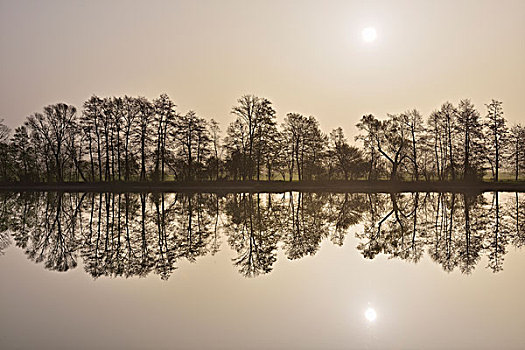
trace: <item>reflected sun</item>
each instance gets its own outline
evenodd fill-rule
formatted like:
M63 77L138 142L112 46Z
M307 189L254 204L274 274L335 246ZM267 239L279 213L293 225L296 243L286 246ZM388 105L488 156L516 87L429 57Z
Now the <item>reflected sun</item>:
M365 312L364 314L366 319L370 322L374 322L375 321L377 317L377 313L376 312L373 308L369 307Z
M373 42L376 40L377 36L377 32L375 28L373 27L367 27L362 30L362 38L364 42L369 43Z

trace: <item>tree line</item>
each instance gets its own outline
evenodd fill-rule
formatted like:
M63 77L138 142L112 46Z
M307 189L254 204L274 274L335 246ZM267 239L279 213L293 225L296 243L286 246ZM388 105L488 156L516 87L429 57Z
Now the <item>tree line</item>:
M83 104L82 109L63 103L46 106L42 111L29 116L26 121L12 132L0 121L0 182L67 182L153 181L244 180L333 180L337 179L443 180L479 179L487 175L498 182L502 171L515 180L523 179L525 164L525 129L521 124L509 126L503 114L502 102L493 100L486 105L486 112L483 116L468 99L461 100L456 107L448 101L425 118L416 109L397 114L389 114L382 120L370 114L362 117L357 125L360 134L356 137L357 144L350 144L340 126L327 134L322 131L316 117L289 112L279 126L276 111L268 99L250 95L243 95L231 111L235 119L229 124L223 138L218 122L200 117L193 110L183 114L165 93L152 101L142 97L92 97Z
M47 193L13 193L0 195L0 255L11 243L24 250L28 258L50 270L65 271L75 268L78 262L94 278L102 276L124 277L145 276L153 272L166 280L183 261L195 262L201 257L218 252L224 241L235 253L232 262L242 276L251 277L272 272L280 249L288 260L296 260L317 253L326 239L341 247L352 228L361 223L362 227L355 231L358 252L370 260L380 255L417 263L426 255L448 272L456 270L469 274L482 262L495 273L501 271L507 252L525 246L525 197L519 193L488 193L477 195L465 193L343 193L311 193L291 192L280 194L258 193L240 193L221 197L215 194L203 193L184 194L178 193Z

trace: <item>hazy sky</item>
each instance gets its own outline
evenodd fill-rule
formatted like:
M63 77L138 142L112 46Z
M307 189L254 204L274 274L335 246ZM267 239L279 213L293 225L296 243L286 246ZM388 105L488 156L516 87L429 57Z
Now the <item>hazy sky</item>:
M281 122L285 114L292 111L317 116L325 132L341 125L350 136L355 133L354 125L363 114L372 113L381 118L387 113L399 113L414 107L426 115L447 100L457 103L461 98L471 98L484 115L484 104L494 98L502 100L507 118L513 122L524 121L525 63L525 1L217 1L0 1L0 115L11 128L17 126L30 114L51 103L66 102L79 106L92 95L142 95L152 99L164 92L168 93L183 112L193 108L201 116L218 120L224 128L232 119L230 109L242 94L250 93L269 98L274 104ZM361 32L366 26L374 26L379 34L374 43L363 43Z

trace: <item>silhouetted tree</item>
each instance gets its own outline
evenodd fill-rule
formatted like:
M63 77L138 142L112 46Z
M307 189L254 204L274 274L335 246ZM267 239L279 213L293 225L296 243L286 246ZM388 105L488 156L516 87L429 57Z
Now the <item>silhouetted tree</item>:
M9 152L9 148L8 141L10 133L10 129L4 124L4 120L0 118L0 180L6 181L10 180L11 176L11 153Z
M45 107L43 113L37 113L29 117L27 121L27 126L44 147L43 152L49 152L54 163L48 164L48 168L54 169L55 179L60 182L64 181L64 167L67 161L66 145L72 133L73 124L76 117L76 107L62 103Z
M491 103L486 105L488 111L485 124L488 131L489 144L488 151L489 156L488 159L492 166L494 178L497 182L499 179L499 174L500 162L502 157L502 153L505 148L506 140L508 129L506 125L506 121L503 116L502 102L493 99Z
M149 151L148 147L151 140L149 129L154 116L154 108L152 104L146 99L142 97L136 99L138 114L137 122L138 120L138 127L136 130L135 136L140 144L140 180L142 181L146 180L147 171L147 166Z
M450 174L452 180L456 180L457 176L457 156L455 150L455 146L457 139L457 120L458 110L449 102L445 102L438 111L433 113L432 119L435 126L434 134L439 133L438 139L439 139L441 149L439 157L441 160L442 179L444 179Z
M88 101L84 102L82 115L80 123L88 141L88 150L90 161L91 175L91 179L94 180L98 177L98 181L103 181L102 170L103 172L102 147L101 122L103 110L102 111L103 105L102 107L103 100L98 97L93 95Z
M409 145L410 151L407 151L407 158L409 159L412 166L412 175L414 180L419 180L420 175L421 171L420 167L420 154L422 153L423 139L422 141L424 130L423 119L419 111L415 110L408 111L400 115L401 122L408 131L408 136L410 147Z
M433 154L433 160L430 171L437 179L441 180L445 180L445 171L446 167L445 165L447 160L446 155L446 150L447 148L445 142L446 139L442 122L439 112L436 111L432 112L427 121L428 142L429 142L432 154Z
M320 130L318 121L312 116L307 118L297 113L289 113L285 119L284 127L284 137L288 145L287 155L290 180L292 180L294 172L294 165L296 165L298 180L311 179L322 172L321 164L325 155L327 141L327 137Z
M462 151L457 153L462 154L463 162L463 178L474 178L479 176L482 170L483 155L482 138L482 125L479 119L479 114L472 103L467 99L460 101L458 110L456 127L460 136L458 139L458 145L461 150Z
M170 141L169 137L173 132L172 130L177 123L178 116L175 110L176 106L166 94L162 94L158 99L154 100L155 112L156 139L155 158L155 168L154 172L157 179L159 178L159 171L160 173L160 180L164 181L165 177L165 169L168 157L169 158L169 149L168 142Z
M509 134L508 144L509 148L509 158L512 170L513 170L516 182L519 178L522 170L525 169L525 128L519 124L512 127Z
M209 123L209 130L210 140L212 147L211 153L212 155L209 160L210 178L214 178L217 181L220 177L221 169L222 147L220 137L220 128L218 123L212 118Z
M266 123L261 127L261 131L257 143L259 152L258 157L257 170L260 175L262 172L262 168L266 167L266 176L267 180L272 180L274 170L278 172L283 164L283 158L284 154L283 149L282 134L277 129L276 124L273 120ZM260 176L256 180L260 180Z
M355 126L364 133L356 136L356 140L360 140L363 142L364 150L369 165L368 174L368 180L374 180L378 178L378 165L379 153L377 149L377 140L379 131L381 124L373 115L369 114L362 117L359 123Z
M380 122L380 126L376 135L376 142L379 153L384 156L391 166L390 176L390 180L399 179L398 171L404 163L408 156L409 132L399 115L388 115L388 119L384 121Z
M8 141L10 133L10 129L4 124L4 120L2 119L0 119L0 141L1 143L5 143Z
M341 128L340 127L333 130L330 136L331 145L330 156L335 159L335 165L338 170L343 173L345 181L349 178L356 179L363 171L365 166L361 151L357 148L349 145L345 137Z
M133 146L133 142L136 124L139 120L139 104L137 103L137 99L126 96L122 100L122 108L123 106L122 118L123 126L122 124L123 138L124 166L124 180L129 182L136 168L136 151Z
M244 95L238 101L238 105L232 108L232 112L237 118L228 128L225 143L230 162L234 162L236 157L240 158L240 167L238 170L243 179L253 179L254 175L259 180L265 154L267 140L264 134L265 130L275 124L275 112L270 101L266 99L251 95Z
M13 162L13 174L16 179L20 181L39 181L41 174L41 169L38 168L38 159L37 152L31 140L27 127L24 124L23 126L16 128L10 145L11 147L11 155Z
M177 143L178 155L181 163L179 170L185 180L195 180L202 171L210 152L210 138L208 132L206 121L198 117L193 111L189 111L186 115L179 117L176 128L173 135Z

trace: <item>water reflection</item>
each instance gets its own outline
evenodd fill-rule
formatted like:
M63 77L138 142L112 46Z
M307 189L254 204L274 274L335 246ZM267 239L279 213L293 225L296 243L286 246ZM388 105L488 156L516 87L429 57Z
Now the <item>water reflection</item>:
M28 258L50 270L65 271L75 268L80 260L85 271L95 278L102 276L119 277L145 276L153 272L164 279L169 278L182 260L194 262L200 257L218 252L224 241L236 253L233 262L241 275L250 277L271 272L277 259L277 250L282 249L289 260L316 254L323 240L329 239L333 244L342 245L348 232L354 232L358 240L357 248L365 258L373 259L380 254L417 263L426 254L448 272L457 268L467 275L483 260L493 272L502 271L505 254L510 246L521 247L525 242L525 196L519 193L488 193L481 195L454 193L405 193L379 194L294 193L272 194L254 193L236 194L220 197L216 194L198 193L193 194L71 193L42 193L3 194L0 216L0 255L11 243L23 249Z

